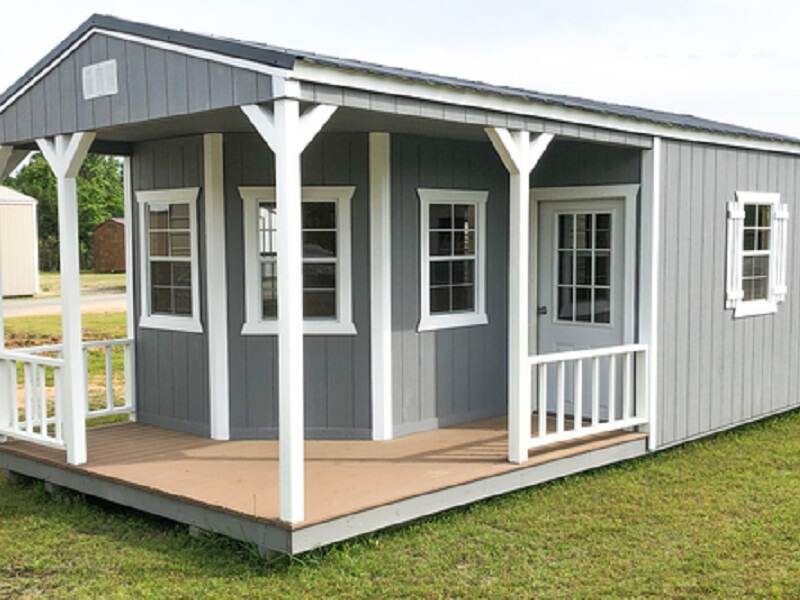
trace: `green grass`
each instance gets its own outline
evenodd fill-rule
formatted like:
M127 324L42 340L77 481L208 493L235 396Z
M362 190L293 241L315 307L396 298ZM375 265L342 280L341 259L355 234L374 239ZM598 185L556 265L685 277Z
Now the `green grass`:
M222 598L357 597L552 597L575 598L622 597L800 597L800 413L795 412L663 453L502 497L408 526L305 555L268 564L250 548L212 535L194 539L181 526L80 498L51 500L39 484L12 485L0 482L0 597Z
M89 295L109 293L124 293L126 284L125 273L118 273L112 274L104 273L82 272L80 276L81 289L81 293L85 295ZM36 297L47 297L58 296L60 293L60 274L57 272L40 272L40 294Z

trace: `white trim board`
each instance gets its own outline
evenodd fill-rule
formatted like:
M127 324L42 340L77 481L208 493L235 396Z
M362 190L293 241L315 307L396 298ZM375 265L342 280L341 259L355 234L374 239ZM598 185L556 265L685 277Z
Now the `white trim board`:
M352 316L352 230L351 201L355 191L354 186L302 186L302 202L335 202L337 224L337 285L336 289L337 319L303 319L304 335L357 335ZM275 187L257 186L240 186L239 191L243 204L243 227L245 274L245 321L241 331L241 335L278 335L279 319L263 319L261 311L261 280L258 256L258 205L259 201L276 202Z
M369 133L370 222L370 303L371 325L370 350L371 358L372 435L374 440L387 440L393 438L392 308L391 217L391 138L389 133Z
M546 119L579 125L585 125L631 133L725 146L800 155L800 145L787 142L761 140L735 135L697 130L644 121L582 109L560 106L493 93L464 89L384 75L354 71L298 60L293 71L293 77L301 81L354 89L395 96L399 96L530 117Z
M222 133L209 133L204 135L204 201L206 258L206 297L207 309L206 322L208 337L208 353L209 415L210 437L216 440L229 440L230 433L228 322L225 217L223 140Z

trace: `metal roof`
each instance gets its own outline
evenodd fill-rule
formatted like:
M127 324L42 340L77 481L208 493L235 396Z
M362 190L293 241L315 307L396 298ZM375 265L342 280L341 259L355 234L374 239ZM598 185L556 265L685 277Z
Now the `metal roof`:
M800 144L800 138L724 123L687 114L681 114L592 100L573 96L546 93L514 87L503 86L390 66L359 60L336 57L305 51L288 49L257 42L238 40L214 35L200 34L129 21L110 16L95 14L87 20L0 96L0 105L18 91L33 77L84 35L95 28L130 34L249 60L278 68L292 69L298 60L336 68L417 82L521 99L529 101L684 129L763 140Z

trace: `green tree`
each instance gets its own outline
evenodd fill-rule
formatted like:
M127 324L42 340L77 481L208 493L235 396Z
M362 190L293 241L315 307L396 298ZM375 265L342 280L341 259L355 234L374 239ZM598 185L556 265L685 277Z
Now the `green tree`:
M108 218L123 216L123 183L121 163L114 157L91 154L86 158L78 177L79 233L81 268L92 268L91 246L94 229ZM38 226L41 269L49 271L58 270L58 213L55 177L41 154L37 152L28 163L13 177L6 180L3 184L38 200Z

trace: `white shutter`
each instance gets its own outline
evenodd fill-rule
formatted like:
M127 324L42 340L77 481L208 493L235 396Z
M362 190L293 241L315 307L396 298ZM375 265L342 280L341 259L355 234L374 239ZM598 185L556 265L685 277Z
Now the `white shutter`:
M775 215L773 228L772 265L772 295L776 302L782 302L786 299L787 285L786 279L788 258L788 223L789 213L787 204L777 204L775 207Z
M732 201L727 204L727 259L726 282L726 308L730 309L735 308L738 302L743 299L742 276L742 257L744 214L744 206L741 202Z

